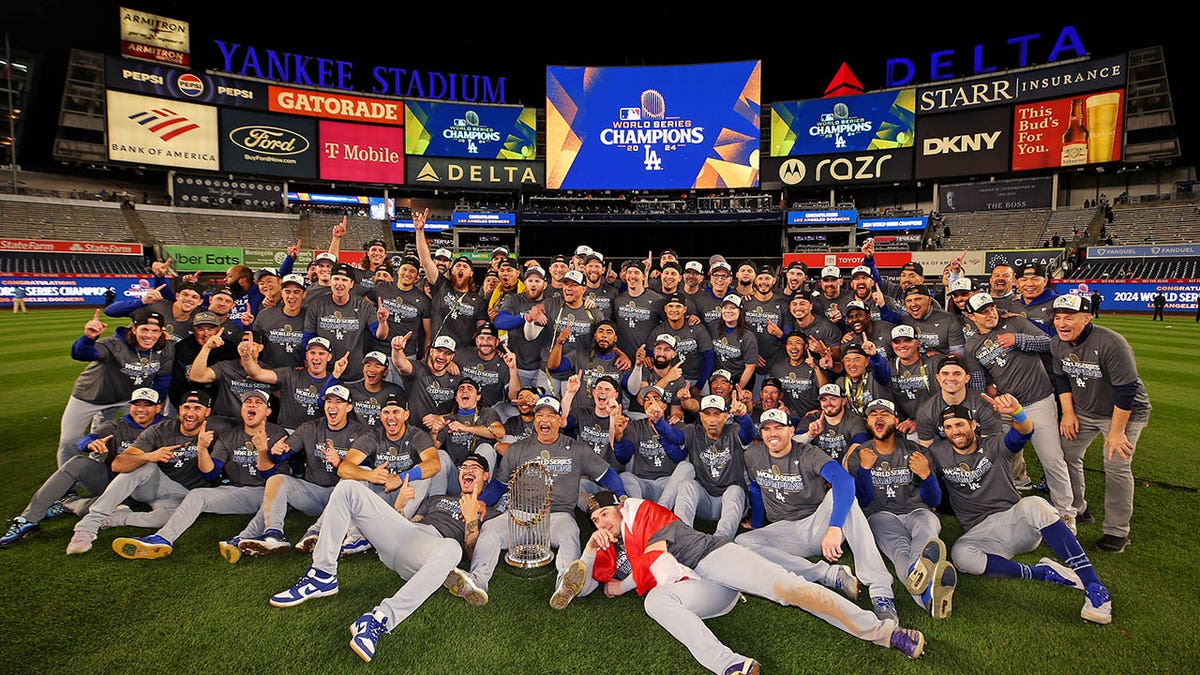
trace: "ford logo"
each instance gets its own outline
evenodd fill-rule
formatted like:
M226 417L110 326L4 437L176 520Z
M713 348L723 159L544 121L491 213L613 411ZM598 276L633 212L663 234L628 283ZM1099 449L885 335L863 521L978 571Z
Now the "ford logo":
M305 152L310 148L310 143L307 138L289 129L268 126L255 125L239 127L231 130L228 135L231 142L243 149L266 154L279 155L293 155Z

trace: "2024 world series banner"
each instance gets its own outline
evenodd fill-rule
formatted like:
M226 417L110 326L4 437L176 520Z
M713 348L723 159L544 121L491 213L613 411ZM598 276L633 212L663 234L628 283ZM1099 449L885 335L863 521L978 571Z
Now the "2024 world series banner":
M546 153L547 185L549 189L708 189L758 187L759 167L761 92L761 61L655 67L548 67L546 103L547 148Z

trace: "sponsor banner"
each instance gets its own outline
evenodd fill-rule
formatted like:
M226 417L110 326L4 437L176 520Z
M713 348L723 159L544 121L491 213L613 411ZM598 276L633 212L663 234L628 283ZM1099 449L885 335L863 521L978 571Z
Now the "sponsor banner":
M516 225L516 213L458 212L453 212L451 219L454 226L505 226L512 227Z
M289 202L332 204L343 204L353 206L369 206L370 202L370 198L365 196L359 196L295 192L290 192L286 195Z
M848 276L852 268L861 264L864 258L862 252L832 252L828 253L785 253L783 259L783 266L787 265L794 261L804 262L810 268L810 276L818 275L821 268L825 266L833 265L841 268L843 276ZM911 261L913 254L909 252L877 252L874 257L877 268L883 269L898 268Z
M938 192L939 205L938 209L941 213L970 212L999 210L1032 209L1051 208L1053 201L1053 179L1049 176L1042 176L983 182L961 183L944 185Z
M295 115L387 125L400 126L404 125L404 102L397 100L358 96L344 93L298 89L268 85L268 107L270 111Z
M912 230L924 230L928 224L928 217L923 216L919 217L859 219L857 226L859 228L874 232L879 231Z
M546 169L542 162L507 161L497 160L469 160L429 157L414 157L408 161L406 184L413 185L456 187L476 187L492 189L519 189L525 187L540 187L545 185Z
M1160 291L1166 299L1165 312L1194 314L1197 306L1197 299L1200 294L1200 281L1172 281L1136 282L1118 281L1058 282L1054 283L1055 289L1059 294L1074 293L1090 296L1093 291L1098 291L1101 296L1101 311L1127 311L1150 312L1154 310L1153 299Z
M792 157L787 158L775 157L763 158L763 175L765 180L771 181L778 180L785 186L794 187L844 185L902 181L910 180L913 176L913 149L896 149L892 150L843 155Z
M919 234L901 234L899 235L889 235L873 237L876 244L905 243L918 243L923 240L923 236Z
M546 71L546 157L547 187L553 189L713 189L758 187L759 183L761 61L691 65L627 67L548 67Z
M267 89L263 84L220 77L161 64L146 63L110 57L105 58L106 88L227 107L266 107Z
M217 108L213 107L108 90L107 95L107 123L108 159L116 161L206 170L219 170Z
M1145 257L1185 257L1200 256L1200 244L1181 244L1177 245L1116 246L1087 247L1087 259Z
M122 7L120 10L120 37L122 53L128 57L186 66L190 64L190 31L188 22Z
M1119 161L1122 155L1124 112L1124 90L1110 90L1074 97L1041 101L1037 103L1016 106L1013 111L1012 166L1013 171L1053 168ZM1078 109L1087 132L1075 131L1071 125L1072 115ZM1076 134L1082 137L1072 141Z
M282 204L283 183L264 180L241 179L237 180L218 177L181 174L176 174L173 179L171 189L175 206L248 206L270 208Z
M986 257L984 251L971 250L963 251L937 250L939 251L918 251L911 254L912 262L920 263L923 267L927 281L933 283L940 279L942 271L946 269L956 257L962 256L962 267L967 276L981 276L989 273L989 269L985 265Z
M991 175L1007 173L1009 165L1009 152L1012 142L1011 135L1010 108L1002 107L923 118L918 126L916 164L917 179L973 175Z
M41 252L80 254L131 255L141 256L143 252L142 244L135 243L78 242L72 241L14 239L1 238L0 243L0 251Z
M243 249L242 260L243 264L255 271L265 268L279 269L286 257L286 252L268 249ZM293 271L297 273L303 273L314 258L314 252L301 250L298 255L293 265Z
M11 304L13 295L18 287L24 288L26 295L25 301L27 305L57 306L83 305L104 307L104 294L110 287L115 291L117 301L142 297L151 290L150 277L122 276L96 276L92 277L74 276L66 277L50 276L24 277L4 275L0 277L0 304Z
M317 121L312 119L226 109L221 111L221 146L222 170L244 174L312 178L317 176L318 154Z
M173 267L179 271L224 272L231 266L243 264L242 248L223 247L173 246L169 245L165 247L167 253L174 261Z
M1032 69L990 77L983 77L926 85L917 90L917 111L920 115L945 112L967 108L994 106L1059 97L1109 88L1123 87L1126 82L1126 55L1078 62L1066 65Z
M985 267L989 271L999 264L1005 264L1016 267L1031 263L1038 263L1048 267L1054 264L1061 258L1063 253L1062 249L1052 249L1000 250L990 250L986 252Z
M320 121L320 179L325 180L339 180L355 182L405 184L404 130L400 128L326 121Z
M788 211L786 225L813 225L836 224L852 224L858 221L858 212L854 210L824 210L820 211Z
M511 160L536 160L536 110L532 108L500 106L470 105L431 101L407 100L405 104L406 153L412 155Z
M445 220L427 220L425 230L432 232L445 232L453 229L453 223ZM392 230L402 232L416 232L411 218L405 219L397 219L392 222Z
M912 147L915 134L915 89L903 89L898 91L775 103L771 107L771 157L827 154Z

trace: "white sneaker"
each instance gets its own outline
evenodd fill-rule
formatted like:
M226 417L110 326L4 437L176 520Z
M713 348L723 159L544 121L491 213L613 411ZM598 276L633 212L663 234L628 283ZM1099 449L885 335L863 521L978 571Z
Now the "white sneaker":
M66 548L66 554L69 555L83 554L91 550L93 543L97 537L96 533L81 531L75 531L71 539Z
M459 569L455 568L449 574L443 586L453 595L463 599L472 606L482 606L487 604L489 598L487 592L478 586L471 576Z

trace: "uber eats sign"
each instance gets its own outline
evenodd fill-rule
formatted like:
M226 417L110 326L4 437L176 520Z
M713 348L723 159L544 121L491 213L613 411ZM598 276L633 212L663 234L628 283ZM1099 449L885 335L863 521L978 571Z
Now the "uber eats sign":
M242 264L243 256L243 249L231 247L202 247L180 246L165 246L167 253L173 260L173 267L179 271L225 272L230 266Z

